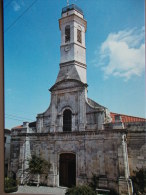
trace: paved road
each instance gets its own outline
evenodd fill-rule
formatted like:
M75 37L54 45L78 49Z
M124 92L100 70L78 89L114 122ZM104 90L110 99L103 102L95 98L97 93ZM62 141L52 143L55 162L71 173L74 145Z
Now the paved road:
M38 187L32 186L19 186L18 191L13 194L22 193L28 194L26 193L33 194L40 194L55 195L65 195L66 189L67 188L51 187L46 187L42 186Z

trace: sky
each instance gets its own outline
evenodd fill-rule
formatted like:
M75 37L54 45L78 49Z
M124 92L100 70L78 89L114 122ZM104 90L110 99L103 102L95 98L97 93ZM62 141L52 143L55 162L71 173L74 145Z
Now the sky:
M87 80L88 86L88 97L100 104L106 107L112 112L134 116L142 117L146 117L145 90L145 41L144 0L69 0L69 4L75 4L83 10L85 20L87 20L86 43ZM62 8L67 6L67 0L4 0L4 74L5 106L5 128L11 129L13 127L20 125L25 121L35 121L38 113L42 113L49 107L50 101L50 92L48 91L55 82L59 71L60 55L60 48L61 36L59 28L58 20L61 16Z

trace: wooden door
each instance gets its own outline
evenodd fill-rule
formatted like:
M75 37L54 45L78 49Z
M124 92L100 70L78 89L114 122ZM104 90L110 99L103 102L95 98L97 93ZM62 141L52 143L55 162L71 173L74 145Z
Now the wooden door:
M60 155L60 160L59 165L60 163L59 170L59 174L60 186L62 186L71 187L76 185L76 158L75 154L69 153L64 153Z

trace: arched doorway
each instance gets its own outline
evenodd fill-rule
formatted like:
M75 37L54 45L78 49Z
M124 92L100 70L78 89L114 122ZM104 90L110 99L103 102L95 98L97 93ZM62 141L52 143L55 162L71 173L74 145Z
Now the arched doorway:
M72 130L72 114L71 110L67 109L63 112L63 130L64 132L68 132Z
M60 186L71 187L76 185L76 155L71 153L62 153L64 154L60 154L59 171L59 184Z

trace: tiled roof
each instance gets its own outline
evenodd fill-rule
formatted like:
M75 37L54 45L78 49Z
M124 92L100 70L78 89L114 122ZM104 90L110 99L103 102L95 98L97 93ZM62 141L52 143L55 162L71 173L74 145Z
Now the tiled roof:
M20 129L24 127L21 125L19 126L14 127L11 129Z
M115 116L120 116L122 120L123 123L138 122L146 122L146 118L136 117L122 114L110 112L111 117L112 119L112 123L115 123ZM11 128L13 129L22 129L23 127L23 125L18 126ZM36 126L36 122L32 122L33 126L35 124Z
M137 117L125 115L123 114L113 113L111 112L110 114L112 118L112 122L114 123L115 121L115 117L116 115L121 116L122 121L123 123L136 122L146 122L146 119L144 118Z

